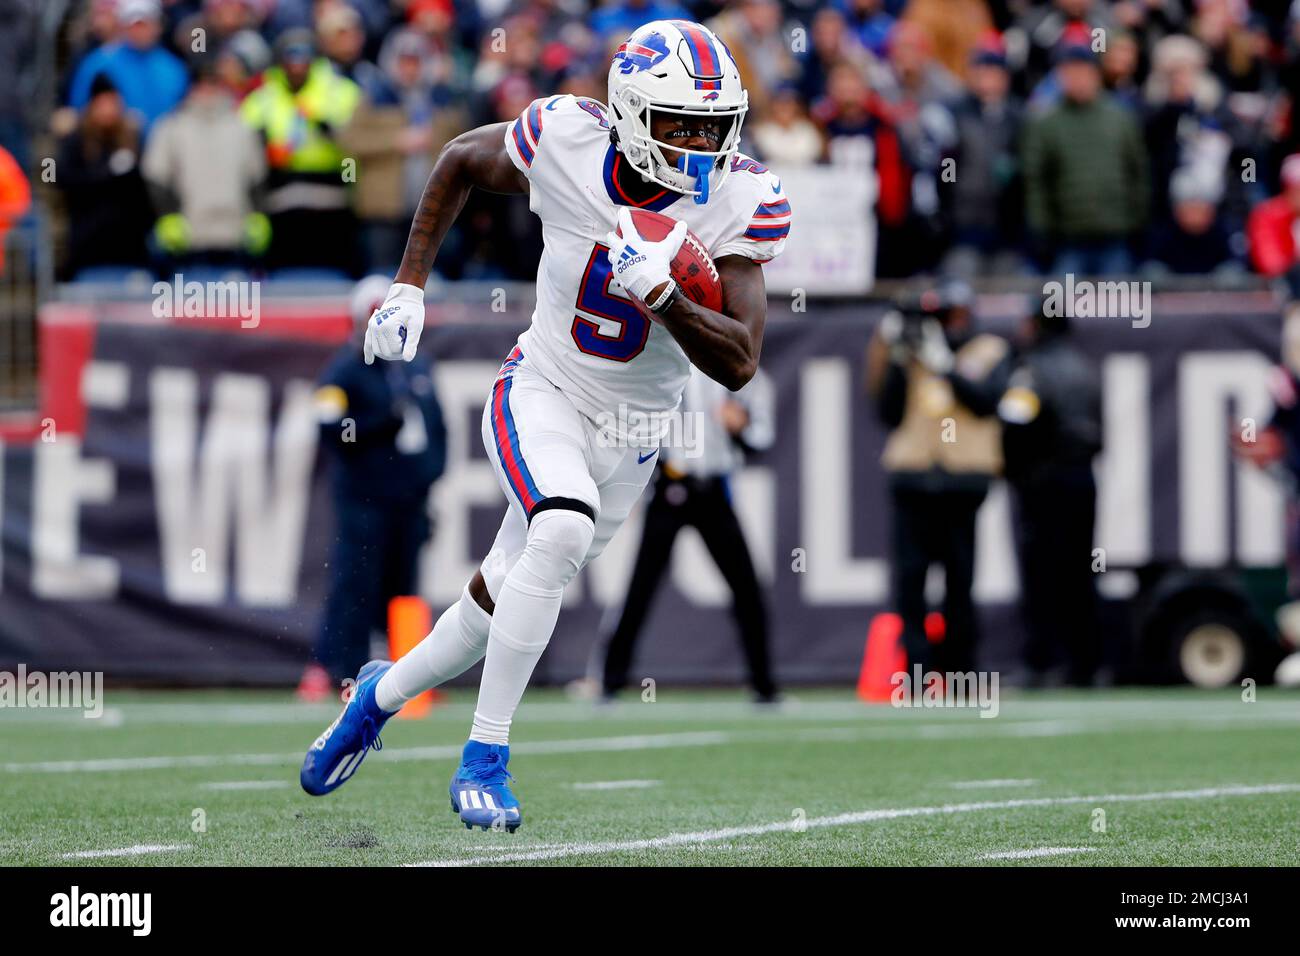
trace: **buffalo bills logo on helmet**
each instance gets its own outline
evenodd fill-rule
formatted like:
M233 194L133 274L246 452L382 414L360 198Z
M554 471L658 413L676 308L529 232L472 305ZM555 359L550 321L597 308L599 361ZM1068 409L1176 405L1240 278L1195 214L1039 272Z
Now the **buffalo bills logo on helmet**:
M660 33L652 33L636 41L631 38L618 47L613 59L618 62L620 71L625 74L646 70L654 66L667 57L670 51L666 39Z
M718 99L719 95L718 91L714 90L705 94L702 99L708 101Z

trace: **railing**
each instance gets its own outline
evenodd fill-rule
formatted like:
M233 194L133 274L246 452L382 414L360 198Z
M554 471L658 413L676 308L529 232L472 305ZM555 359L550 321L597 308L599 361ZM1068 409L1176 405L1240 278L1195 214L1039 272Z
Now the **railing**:
M49 247L42 221L37 217L27 217L3 236L0 264L0 414L33 410L37 403L37 314L40 304L48 299L52 288L52 268Z

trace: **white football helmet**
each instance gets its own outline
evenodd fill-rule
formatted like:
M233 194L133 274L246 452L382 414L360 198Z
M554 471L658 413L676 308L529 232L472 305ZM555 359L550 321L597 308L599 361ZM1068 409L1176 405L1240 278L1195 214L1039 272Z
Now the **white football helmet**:
M683 20L659 20L641 26L615 51L608 80L610 106L616 145L628 162L646 178L674 191L695 197L696 203L705 203L726 177L739 146L742 123L748 108L748 98L731 52L713 32L699 24ZM651 130L651 114L667 112L721 119L721 138L715 151L690 150L654 140ZM666 161L665 149L681 155L677 166Z

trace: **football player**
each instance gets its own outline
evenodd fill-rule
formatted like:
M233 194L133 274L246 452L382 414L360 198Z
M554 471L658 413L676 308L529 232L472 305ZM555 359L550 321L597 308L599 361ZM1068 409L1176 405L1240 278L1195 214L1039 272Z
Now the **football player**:
M611 541L653 473L660 438L682 396L691 364L734 391L750 380L757 370L767 309L762 264L782 252L792 218L779 178L738 150L748 98L729 50L712 32L696 23L675 20L646 23L617 48L610 68L608 106L564 94L534 101L515 121L478 128L451 141L438 157L415 215L402 264L385 302L370 319L364 343L365 360L414 358L425 317L424 288L440 244L473 187L499 193L526 193L545 235L533 319L503 363L482 415L483 440L509 504L496 540L478 572L420 645L394 664L373 660L360 670L353 695L339 718L312 745L301 769L302 787L311 794L329 793L352 777L388 718L413 696L456 677L485 657L472 731L450 786L451 806L467 826L517 828L523 818L507 774L510 724L531 674L554 630L565 585ZM723 295L722 312L707 309L680 294L669 270L689 226L715 259ZM643 239L631 222L633 209L657 211L679 221L662 242Z

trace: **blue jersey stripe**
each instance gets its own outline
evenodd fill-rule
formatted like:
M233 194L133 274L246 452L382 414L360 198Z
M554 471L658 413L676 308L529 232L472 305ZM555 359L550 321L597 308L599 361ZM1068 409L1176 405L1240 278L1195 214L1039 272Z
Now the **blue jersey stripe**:
M527 138L524 133L521 119L517 119L513 125L512 131L513 138L517 149L526 166L531 167L534 157L534 150L528 143Z
M770 203L762 204L755 211L754 218L773 218L789 214L791 210L788 200L782 200Z

